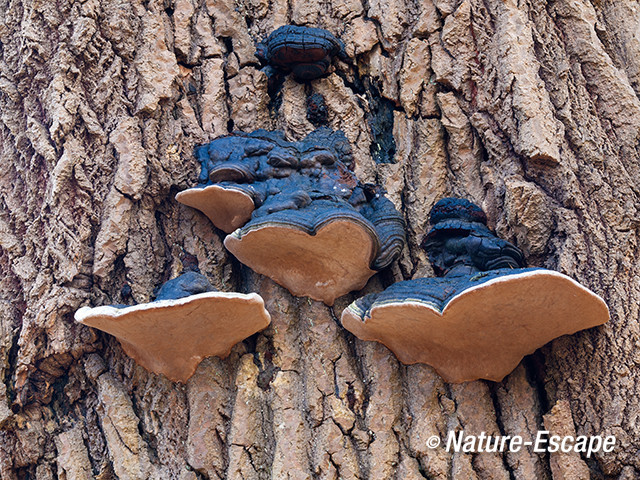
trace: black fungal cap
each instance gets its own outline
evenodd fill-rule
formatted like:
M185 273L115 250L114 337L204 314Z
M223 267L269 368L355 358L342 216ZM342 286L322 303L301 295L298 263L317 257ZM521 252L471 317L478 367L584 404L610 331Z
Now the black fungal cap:
M184 298L192 295L200 293L217 291L205 276L199 273L193 271L189 271L163 284L159 290L155 301Z
M433 226L423 241L421 246L428 254L434 270L438 276L469 274L502 268L520 268L526 265L522 251L512 244L498 237L486 226L487 218L485 214L479 206L465 199L446 198L437 202L430 212L430 220Z
M429 218L431 224L434 225L446 219L458 219L481 223L486 225L487 221L486 215L480 207L466 199L454 198L448 197L440 200L432 207Z
M327 30L316 28L292 25L287 25L277 29L268 36L264 41L257 44L255 55L265 67L269 65L276 68L286 74L291 72L296 80L304 82L319 78L326 74L332 59L336 54L339 58L346 59L344 44Z
M319 126L327 123L328 119L328 111L327 106L325 102L324 96L318 93L315 93L307 97L307 119L315 126Z

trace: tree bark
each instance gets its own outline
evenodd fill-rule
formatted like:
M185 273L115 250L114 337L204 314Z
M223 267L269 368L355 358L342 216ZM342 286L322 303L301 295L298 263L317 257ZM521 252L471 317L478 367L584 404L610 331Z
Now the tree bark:
M320 479L464 479L636 478L640 473L640 408L638 216L640 169L640 5L634 0L303 0L132 0L83 1L1 0L0 31L0 296L0 479L36 478ZM174 194L195 184L199 171L192 148L233 130L282 129L290 139L301 139L314 128L305 117L306 95L312 91L325 95L331 128L343 130L353 145L358 178L382 184L407 221L407 244L398 263L372 279L364 292L376 291L398 280L434 275L420 246L431 206L442 196L465 196L482 206L499 235L522 248L530 265L562 271L600 294L611 308L611 321L605 326L558 339L527 358L504 381L445 384L429 365L402 366L383 345L357 340L339 325L340 311L362 292L341 297L333 308L298 297L240 265L222 246L221 235L202 214L176 203ZM73 323L73 314L80 306L149 301L156 287L180 272L186 254L196 256L202 270L220 290L261 293L273 318L271 327L235 347L229 359L207 358L185 386L147 372L126 356L115 338ZM352 64L336 61L332 74L304 86L288 77L273 99L254 55L254 42L285 23L324 27L343 40ZM426 439L462 429L468 434L533 436L544 427L560 434L616 435L616 450L591 456L540 454L527 447L518 453L455 453L427 448Z

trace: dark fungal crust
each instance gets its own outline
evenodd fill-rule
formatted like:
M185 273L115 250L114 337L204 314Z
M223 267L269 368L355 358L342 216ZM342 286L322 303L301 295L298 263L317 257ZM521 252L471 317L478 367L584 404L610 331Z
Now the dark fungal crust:
M291 25L287 25L279 28L273 32L262 42L257 45L256 55L263 65L269 65L278 69L283 73L293 73L295 79L301 81L309 81L320 77L327 73L333 57L337 55L342 59L346 59L343 43L328 31L323 29Z
M487 218L485 213L480 207L466 199L448 197L440 200L432 207L429 218L431 224L435 225L446 219L459 219L483 224L487 225Z
M155 301L184 298L194 294L217 291L205 276L199 273L192 271L188 271L177 277L164 283L158 291Z
M307 119L316 127L326 124L328 120L328 110L323 94L315 93L307 97Z
M437 202L430 212L430 221L433 226L421 244L422 248L427 252L436 274L440 276L447 275L453 271L460 273L471 273L506 268L520 268L526 266L522 251L508 241L498 238L486 225L487 219L485 213L476 205L465 199L446 198Z
M354 267L353 278L337 282L348 290L328 286L335 283L331 277L321 281L331 292L326 295L314 286L317 282L309 282L312 297L332 304L335 297L361 287L375 271L386 267L396 259L404 245L404 220L378 186L360 184L352 170L353 158L350 144L342 132L323 127L312 132L300 142L286 141L282 133L259 130L247 134L240 133L220 138L197 149L196 153L202 165L201 178L206 184L177 194L177 200L206 212L215 225L231 234L229 227L234 226L238 229L233 235L234 239L226 242L228 248L247 265L272 278L278 275L273 272L287 266L269 265L269 260L257 252L245 251L241 241L250 234L254 240L245 242L248 248L256 248L255 236L260 236L266 242L273 241L268 229L285 236L294 229L307 235L310 247L308 253L322 257L345 255L345 252L322 252L321 238L329 248L360 248L355 244L341 241L330 235L341 236L335 227L320 233L334 223L341 225L352 224L365 243L363 250L371 253L359 255L360 267ZM230 201L225 203L223 199L239 192L247 196L249 207ZM207 195L209 199L220 199L215 207L194 201L192 195ZM303 240L296 235L291 246L304 249ZM334 265L336 274L349 276L334 262L328 262ZM251 259L259 257L262 267L253 264ZM221 192L206 192L213 187ZM249 221L235 223L244 218Z

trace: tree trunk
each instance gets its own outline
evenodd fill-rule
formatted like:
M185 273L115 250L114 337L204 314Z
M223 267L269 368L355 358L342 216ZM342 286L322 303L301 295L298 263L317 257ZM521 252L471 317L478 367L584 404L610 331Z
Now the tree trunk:
M640 417L638 235L640 132L640 5L635 0L304 0L246 0L84 1L4 0L0 1L0 144L2 160L0 215L0 479L36 478L317 479L464 479L636 478L640 473ZM341 310L363 292L339 298L333 309L290 293L238 263L222 246L222 234L201 214L174 201L175 193L196 184L199 169L192 148L233 130L283 129L290 140L302 138L314 128L305 117L306 95L312 91L325 95L331 128L342 129L353 144L358 178L382 184L407 221L407 244L398 263L371 280L365 292L377 291L398 280L434 275L419 244L427 229L427 212L441 196L462 196L481 204L499 235L522 248L530 265L562 271L600 294L610 306L611 321L605 326L558 339L527 358L503 381L447 384L427 365L403 366L383 345L357 340L338 324ZM74 323L73 314L80 306L149 301L158 285L181 272L184 255L196 255L201 270L220 290L261 293L273 318L271 327L235 347L228 359L207 358L185 386L147 372L126 356L115 338ZM352 64L336 61L332 74L304 86L289 78L271 98L254 55L254 42L286 23L324 27L343 40ZM616 450L591 456L536 453L530 446L517 453L455 453L426 447L428 437L462 429L466 434L521 435L527 439L543 428L565 435L616 435Z

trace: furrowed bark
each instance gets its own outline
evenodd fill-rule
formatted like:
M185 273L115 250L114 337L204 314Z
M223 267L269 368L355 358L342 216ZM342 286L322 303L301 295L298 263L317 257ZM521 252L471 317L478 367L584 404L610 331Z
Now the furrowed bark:
M0 4L0 273L0 479L29 478L268 478L441 479L464 478L634 478L640 474L638 339L638 230L640 135L640 9L635 1L375 0L288 1L245 0L85 1L3 0ZM290 293L246 269L224 250L221 235L203 215L174 201L175 193L196 184L199 169L192 148L233 130L282 129L290 139L299 140L314 128L305 115L307 92L324 94L331 128L343 129L353 146L358 178L381 183L407 222L407 244L397 265L373 278L363 293L379 290L394 281L434 274L420 245L431 206L442 196L465 196L482 206L499 235L522 248L530 265L560 270L600 294L610 307L612 320L602 327L558 339L526 359L505 381L448 385L426 365L402 366L383 345L358 341L336 321L355 294L338 299L333 309ZM274 320L269 328L235 347L229 359L206 359L185 386L147 372L126 356L115 338L73 323L73 314L80 306L149 301L158 285L180 273L185 255L195 255L202 270L220 290L261 293ZM254 54L254 42L286 23L324 27L343 40L352 64L336 61L332 74L305 87L288 78L272 98ZM458 429L471 433L532 436L543 427L564 434L617 436L616 450L589 457L562 458L533 452L465 454L426 448L426 438Z

